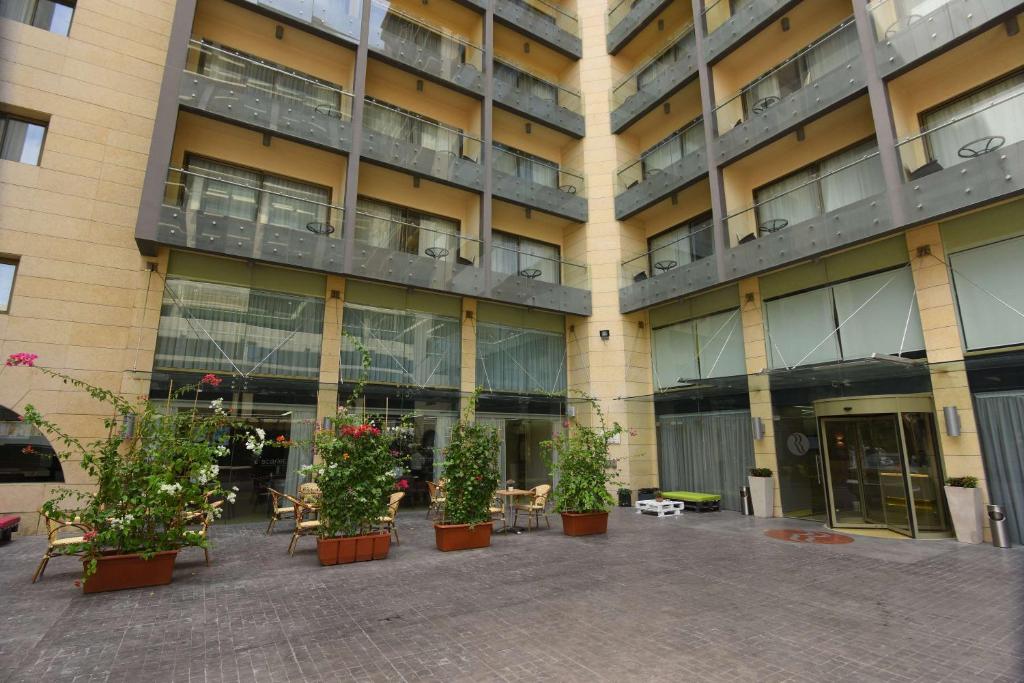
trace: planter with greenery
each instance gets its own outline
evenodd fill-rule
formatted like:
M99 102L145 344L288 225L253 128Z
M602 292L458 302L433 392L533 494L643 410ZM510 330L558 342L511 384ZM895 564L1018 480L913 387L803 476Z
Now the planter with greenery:
M978 487L978 478L971 476L947 478L944 489L948 506L958 542L978 544L983 542L983 509L981 491Z
M755 468L750 469L748 479L752 504L755 517L764 518L770 518L774 516L774 482L772 469L766 468Z
M49 518L78 525L86 530L82 542L63 546L62 552L84 557L83 591L96 592L170 583L177 550L186 546L207 547L207 538L196 529L197 520L220 517L222 500L233 504L236 492L223 490L218 480L218 460L228 454L228 445L232 440L244 442L247 449L260 453L265 445L263 431L229 416L220 398L199 407L202 391L215 389L222 380L211 373L197 383L170 391L166 402L130 401L115 393L35 364L36 355L21 353L10 356L5 365L30 367L88 393L93 399L110 407L113 416L105 419L107 436L88 443L77 439L27 404L22 420L41 430L64 447L58 455L64 460L73 454L96 486L92 492L61 488L42 508ZM192 409L174 410L171 401L191 395Z
M493 527L489 511L499 481L498 458L500 443L497 430L493 427L480 424L475 421L475 409L480 390L478 388L470 397L459 421L454 427L446 450L443 471L445 479L445 504L442 522L434 524L436 544L439 550L446 551L489 547Z
M541 444L550 465L552 477L557 482L552 494L556 511L560 513L565 535L577 536L607 533L608 511L616 503L608 488L618 484L609 456L609 441L624 431L616 422L608 429L597 401L591 397L583 396L589 401L598 424L597 428L564 422L565 430Z

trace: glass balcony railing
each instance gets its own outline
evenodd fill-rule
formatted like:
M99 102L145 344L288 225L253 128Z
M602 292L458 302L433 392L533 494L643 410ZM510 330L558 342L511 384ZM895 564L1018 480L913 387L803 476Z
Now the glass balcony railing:
M719 133L723 134L755 115L762 114L785 98L846 65L858 57L860 52L854 20L852 16L828 33L730 96L715 108L715 112Z
M942 10L942 18L947 26L954 25L947 7L950 0L878 0L869 4L868 11L872 20L877 40L880 42L889 40L908 30L911 26ZM935 32L931 28L929 32Z
M247 0L252 3L278 13L290 16L325 31L342 35L358 42L360 31L362 0Z
M580 93L567 88L535 75L524 67L505 60L495 58L494 71L495 80L504 82L519 92L534 98L552 102L557 106L582 115L583 111Z
M782 231L803 222L842 208L885 191L885 185L878 153L876 149L851 159L849 154L838 155L818 163L816 171L808 171L776 183L769 196L751 206L728 215L725 220L727 231L733 245L745 243L766 235Z
M540 0L502 0L502 4L515 5L522 8L542 22L549 23L574 36L579 37L579 23L576 15L557 5Z
M492 146L494 157L494 172L517 178L525 182L561 191L571 195L585 196L585 182L582 174L539 159L518 154L510 150Z
M611 104L613 110L622 105L638 92L644 90L662 75L673 68L679 60L685 56L686 52L684 42L692 38L693 28L692 22L671 37L657 53L623 78L613 87L611 95Z
M168 223L166 230L184 230L173 242L192 246L203 246L201 238L218 236L250 241L253 255L258 255L267 243L288 241L280 236L280 230L300 232L335 239L340 238L344 214L343 207L315 199L298 188L293 192L274 190L240 181L219 173L201 172L172 167L168 171L163 202L165 208L181 211L169 215L165 212L163 222Z
M727 21L744 7L749 6L761 0L705 0L704 6L701 14L705 30L705 34L709 35L718 29Z
M556 257L531 251L528 247L515 248L498 244L496 241L492 246L492 270L497 275L519 276L534 282L542 282L580 289L589 290L589 271L585 265L572 262Z
M356 211L354 240L357 244L419 256L438 262L453 265L457 263L462 265L479 266L480 239L456 233L432 228L427 225L408 223L388 217L364 211Z
M620 286L624 287L664 274L693 262L709 257L714 255L713 226L708 224L696 228L666 243L644 252L632 255L621 263L620 274Z
M630 12L640 0L615 0L612 4L607 13L607 31L609 32L617 26Z
M369 46L429 73L435 74L447 80L459 82L461 74L469 65L479 73L483 73L483 52L482 48L444 28L432 25L391 7L387 3L376 0L371 4L371 12L369 32Z
M915 180L945 169L968 163L1008 145L1024 141L1024 82L1023 78L1016 83L1007 82L998 94L986 96L982 94L956 102L947 113L939 112L933 115L934 121L925 120L925 125L932 124L927 129L897 141L897 148L906 179Z
M627 163L617 170L617 193L621 193L638 184L652 177L669 172L670 167L705 148L705 143L703 119L699 118L684 128L645 152L638 158Z
M351 94L335 84L291 71L281 66L219 46L193 39L189 43L185 72L228 86L229 90L216 92L201 106L211 111L236 117L242 120L268 123L271 110L277 108L284 122L294 124L297 135L303 132L297 129L300 123L322 128L332 119L350 120L353 99ZM199 91L191 95L198 99Z

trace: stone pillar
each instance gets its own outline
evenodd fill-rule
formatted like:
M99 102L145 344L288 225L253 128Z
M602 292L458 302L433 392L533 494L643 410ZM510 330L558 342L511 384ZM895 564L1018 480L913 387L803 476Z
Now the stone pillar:
M346 281L342 277L335 275L328 275L326 279L325 292L325 307L321 353L317 407L317 424L325 417L335 416L339 402L339 396L340 358L342 343L342 325L343 305Z
M477 306L477 300L463 297L462 302L460 387L462 394L459 405L460 411L464 408L468 395L476 389L476 382Z

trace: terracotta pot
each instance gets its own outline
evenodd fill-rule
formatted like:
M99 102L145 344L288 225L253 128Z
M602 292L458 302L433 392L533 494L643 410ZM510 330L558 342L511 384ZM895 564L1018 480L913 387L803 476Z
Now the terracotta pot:
M390 547L390 535L387 531L352 537L337 537L325 539L317 538L318 557L323 566L342 564L365 561L387 559Z
M109 554L98 557L96 571L83 582L82 587L84 594L170 584L172 580L174 565L178 550L156 552L149 560L144 559L138 554ZM89 560L83 560L84 565Z
M462 524L435 524L435 537L437 548L442 551L462 550L489 547L494 522L483 522L474 525Z
M608 512L604 511L597 512L561 512L564 535L575 536L602 534L607 533Z

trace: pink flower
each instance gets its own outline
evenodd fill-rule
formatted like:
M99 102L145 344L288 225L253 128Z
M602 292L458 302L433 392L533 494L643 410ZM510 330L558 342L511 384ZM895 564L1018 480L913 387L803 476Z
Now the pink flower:
M7 366L22 366L33 367L35 361L38 357L38 355L29 353L14 353L9 356L5 364Z
M219 386L223 381L215 375L211 373L203 376L200 380L200 384L206 384L215 387Z
M408 490L409 484L406 479L403 479L396 481L395 486L396 490Z
M97 531L88 531L84 533L83 538L86 541L90 541L94 539L97 535Z
M563 421L563 426L564 428L568 428L570 427L570 423L568 420L564 420L566 421Z

